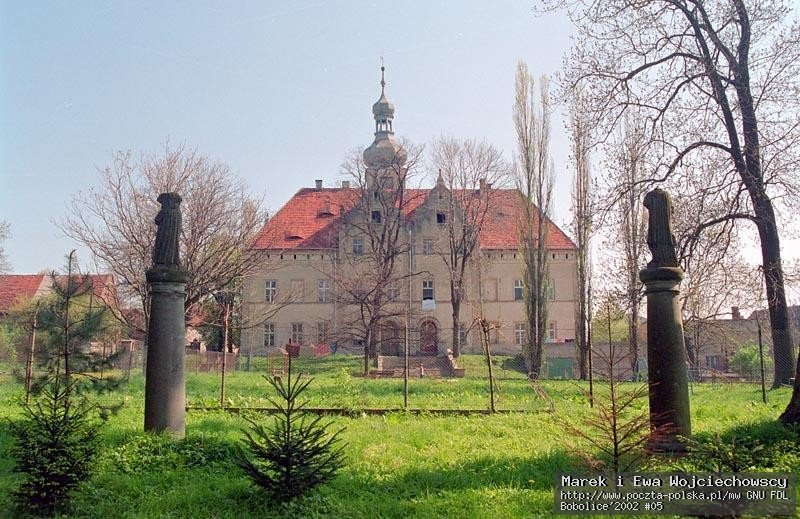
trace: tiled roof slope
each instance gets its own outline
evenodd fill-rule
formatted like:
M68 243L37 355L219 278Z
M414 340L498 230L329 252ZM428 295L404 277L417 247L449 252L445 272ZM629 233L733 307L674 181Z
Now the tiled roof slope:
M42 274L36 274L34 275L0 275L0 313L7 313L15 304L33 297L39 289L46 275Z
M325 188L321 189L305 188L298 191L269 221L259 233L254 241L253 249L279 250L296 249L324 249L336 247L341 216L353 207L357 199L357 190L350 188Z
M338 247L338 235L341 223L341 216L354 207L358 199L359 190L352 188L305 188L298 191L270 220L258 234L252 248L260 250L329 249ZM522 198L516 189L500 189L493 192L490 209L480 233L480 245L482 249L517 249L517 221L522 211ZM575 250L575 243L552 221L546 220L549 228L548 248L552 250ZM430 190L426 189L408 189L406 193L407 201L404 212L407 217L413 218L416 210L422 205Z
M52 279L50 275L44 274L36 274L32 275L0 275L0 313L6 313L16 304L22 301L36 297L46 296L52 292ZM88 280L92 285L92 290L95 296L100 298L109 303L113 302L114 289L113 276L106 274L88 275ZM56 277L56 282L62 285L66 283L67 276L60 275Z
M480 234L480 248L485 249L516 249L518 244L517 223L522 214L523 206L523 200L519 191L515 189L498 189L492 195L489 211L485 218ZM549 218L546 222L548 229L547 247L551 250L571 250L577 247L568 236L554 223Z

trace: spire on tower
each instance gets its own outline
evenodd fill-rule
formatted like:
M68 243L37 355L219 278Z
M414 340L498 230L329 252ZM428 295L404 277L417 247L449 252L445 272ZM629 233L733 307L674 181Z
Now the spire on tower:
M378 101L373 104L372 109L375 122L375 138L372 144L365 150L363 155L365 164L374 169L378 169L387 165L405 162L405 152L399 144L394 140L393 123L395 108L393 104L387 99L385 91L385 69L383 57L381 55L381 92Z
M384 95L385 83L384 71L385 72L384 60L383 56L380 57L381 61L381 95L383 96Z

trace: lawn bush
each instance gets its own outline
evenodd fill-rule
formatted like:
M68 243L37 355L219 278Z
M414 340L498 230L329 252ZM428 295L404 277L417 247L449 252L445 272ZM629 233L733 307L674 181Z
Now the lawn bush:
M251 423L251 431L245 431L246 438L244 443L249 451L250 457L242 449L239 464L251 480L279 501L289 501L305 493L309 490L333 478L343 464L343 445L339 444L338 437L342 430L329 434L330 423L321 423L321 415L309 420L303 409L307 403L297 400L313 379L303 381L301 375L292 380L292 369L290 360L286 383L279 377L266 377L271 386L276 390L281 398L269 400L279 411L277 418L269 426L265 426L252 419L246 418Z
M42 387L42 395L30 404L23 404L23 418L11 422L10 428L14 441L10 451L16 462L14 471L23 475L22 484L12 493L19 512L48 516L68 505L72 491L90 476L98 448L98 437L100 425L92 416L95 410L86 400L70 393L75 392L75 385L53 377Z

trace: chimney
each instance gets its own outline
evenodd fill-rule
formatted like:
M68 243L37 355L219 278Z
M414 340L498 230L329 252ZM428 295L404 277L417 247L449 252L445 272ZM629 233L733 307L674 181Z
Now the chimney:
M480 178L479 181L479 193L481 194L485 194L487 187L486 179L484 178Z
M350 181L345 180L343 181L342 182L341 187L344 189L349 189L350 187Z
M741 320L742 318L740 311L738 306L732 306L731 309L732 320Z
M316 179L315 182L315 189L319 191L320 190L322 189L323 181L320 179Z

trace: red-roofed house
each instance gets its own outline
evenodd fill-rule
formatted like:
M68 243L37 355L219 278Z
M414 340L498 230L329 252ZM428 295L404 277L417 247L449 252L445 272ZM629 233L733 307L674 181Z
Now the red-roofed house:
M28 301L45 297L53 291L53 277L48 274L41 273L30 275L26 274L20 275L14 274L0 275L0 315L6 314L15 306L22 304ZM92 284L93 294L107 304L114 303L115 288L112 275L104 274L90 275L85 279ZM55 276L55 283L66 283L67 276Z
M16 306L41 296L49 291L49 277L44 274L35 274L33 275L0 275L0 315L5 315Z
M440 179L432 189L404 189L404 170L386 164L405 164L405 151L393 138L392 124L394 109L383 94L372 110L376 121L375 141L363 152L366 186L351 186L348 181L337 187L324 187L319 179L312 188L301 188L266 224L254 242L253 249L264 256L264 268L244 280L244 303L251 322L258 322L258 315L269 316L263 326L242 330L242 350L258 352L292 342L307 345L336 341L340 350L358 352L362 346L349 315L346 279L353 278L352 284L367 283L375 276L355 266L359 257L368 255L373 236L370 230L388 226L392 218L401 218L399 245L405 251L393 265L397 280L386 282L385 295L398 311L388 312L378 342L383 355L398 355L401 351L406 305L410 302L411 311L409 340L412 354L446 355L452 339L452 312L448 268L442 258L447 246L445 206L450 207L450 200L486 199L489 210L479 233L479 247L465 285L466 300L461 309L463 352L481 352L478 335L467 331L482 299L484 315L499 325L491 338L494 352L519 353L526 333L517 226L524 203L518 189L493 189L484 182L473 191L450 192ZM557 225L548 220L550 290L547 356L563 373L574 360L574 322L576 299L576 245ZM379 203L387 193L402 194L403 201L380 207Z

